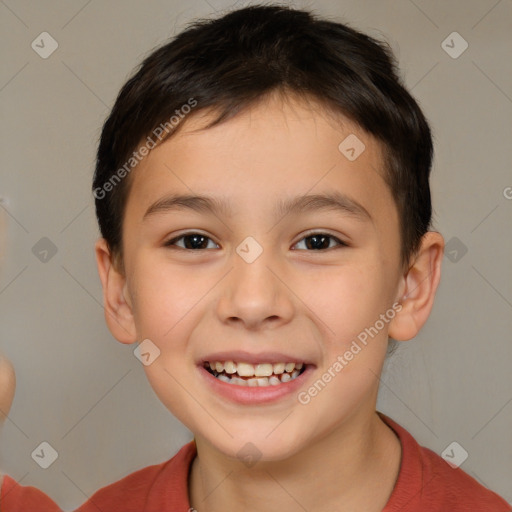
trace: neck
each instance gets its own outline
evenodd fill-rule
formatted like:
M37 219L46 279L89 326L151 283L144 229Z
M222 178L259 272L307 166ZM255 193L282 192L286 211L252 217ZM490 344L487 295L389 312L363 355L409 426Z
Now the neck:
M302 510L317 512L333 509L342 512L346 510L364 510L368 512L381 512L388 500L399 472L401 449L398 438L376 413L372 412L353 417L327 436L318 440L286 460L272 461L260 461L250 468L218 451L204 439L196 438L198 454L192 465L189 489L191 506L199 512L218 512L237 508L250 512L277 510L284 512Z

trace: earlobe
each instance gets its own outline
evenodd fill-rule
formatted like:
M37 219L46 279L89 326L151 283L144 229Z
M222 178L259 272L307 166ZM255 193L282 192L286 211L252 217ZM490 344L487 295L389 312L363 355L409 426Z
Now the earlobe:
M435 295L441 277L441 266L444 249L444 240L441 234L430 230L423 236L421 245L407 273L403 276L401 289L397 301L402 304L402 309L394 318L390 324L388 335L392 338L401 341L409 340L416 336L427 320L432 308Z
M118 271L112 263L112 259L110 253L106 240L100 237L95 244L95 253L99 276L103 287L103 296L105 319L108 327L114 337L122 343L128 344L133 343L137 340L135 324L127 284L126 277Z

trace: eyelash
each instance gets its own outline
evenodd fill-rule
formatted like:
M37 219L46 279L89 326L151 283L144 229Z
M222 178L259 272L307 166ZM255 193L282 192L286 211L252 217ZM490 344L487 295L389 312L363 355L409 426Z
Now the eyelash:
M311 232L298 241L294 246L306 239L315 237L320 236L324 236L328 238L336 241L338 245L334 247L329 247L325 249L310 250L306 252L322 252L336 248L347 247L349 246L347 244L335 236L328 233L320 232ZM203 251L209 249L188 249L184 247L180 247L175 245L177 241L181 240L181 239L197 235L206 239L213 241L210 237L197 232L187 232L164 243L164 246L170 248L174 248L178 247L183 250L192 251Z

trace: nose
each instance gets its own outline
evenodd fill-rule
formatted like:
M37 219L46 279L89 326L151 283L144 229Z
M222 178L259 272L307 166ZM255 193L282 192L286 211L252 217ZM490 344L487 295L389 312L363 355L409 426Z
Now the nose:
M273 329L290 322L294 312L294 306L292 300L293 295L283 271L273 258L269 251L264 251L256 260L249 263L235 252L232 261L233 268L224 281L217 307L217 313L222 322L240 326L249 330Z

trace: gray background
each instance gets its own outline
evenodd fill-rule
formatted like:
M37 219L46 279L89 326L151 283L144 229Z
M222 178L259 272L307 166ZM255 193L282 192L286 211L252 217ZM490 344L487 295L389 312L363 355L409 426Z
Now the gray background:
M168 459L192 436L156 399L130 346L119 345L109 333L103 317L101 288L94 260L93 245L98 234L90 189L96 145L102 124L120 88L142 57L195 17L220 13L233 3L210 0L100 1L96 0L52 1L5 0L0 2L1 45L0 106L2 111L0 213L6 226L1 242L0 305L0 348L14 363L18 380L15 402L1 434L1 468L23 484L41 488L67 510L83 502L93 491L141 467ZM432 181L435 227L445 236L450 254L444 257L442 280L432 315L418 338L402 344L385 367L378 408L408 429L420 443L439 453L455 440L470 454L461 468L512 502L512 393L510 365L512 353L512 247L510 233L512 214L511 131L512 95L511 36L512 4L510 0L450 1L341 1L294 2L297 7L306 7L388 40L397 55L405 81L431 121L437 146ZM58 451L58 459L46 470L39 468L30 454L44 440ZM42 31L48 31L60 46L51 56L43 60L30 46ZM440 44L455 30L470 44L458 58L451 57ZM58 251L44 263L34 255L33 248L43 236L51 240ZM449 44L460 50L460 40Z

